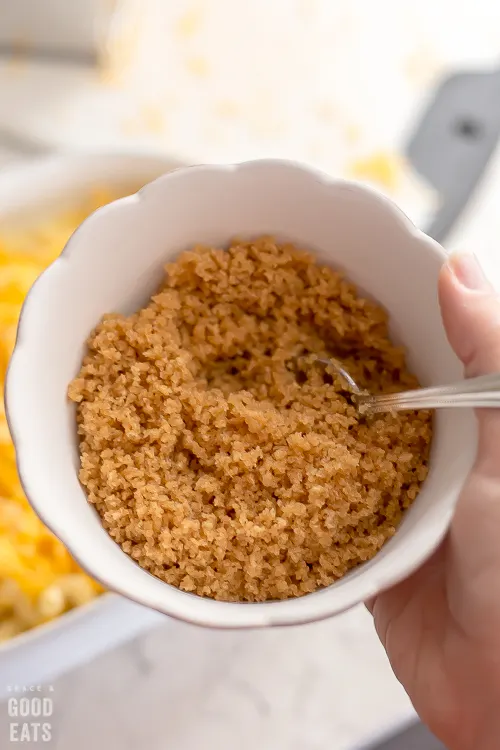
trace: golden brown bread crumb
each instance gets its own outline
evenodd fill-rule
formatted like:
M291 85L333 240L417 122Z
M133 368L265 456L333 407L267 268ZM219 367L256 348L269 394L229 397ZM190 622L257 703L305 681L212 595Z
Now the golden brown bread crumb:
M259 601L299 596L330 584L360 562L370 559L394 532L404 511L415 498L426 474L432 426L428 412L388 414L367 421L360 419L340 383L320 365L302 365L301 355L309 353L340 358L359 384L374 392L399 390L418 385L406 368L404 352L389 341L386 314L379 306L358 296L354 286L291 245L278 245L271 237L249 242L233 242L228 250L198 247L168 265L165 283L146 308L129 317L108 314L92 334L81 372L68 389L71 400L76 401L81 450L81 480L111 537L146 570L181 589L221 600Z

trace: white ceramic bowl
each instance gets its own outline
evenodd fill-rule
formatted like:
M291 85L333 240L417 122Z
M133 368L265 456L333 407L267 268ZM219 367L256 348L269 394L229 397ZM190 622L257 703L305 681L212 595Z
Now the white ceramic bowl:
M382 303L391 315L393 337L407 345L410 364L425 385L459 380L462 371L445 338L437 300L437 275L445 257L443 249L415 228L389 200L356 184L336 180L295 163L269 160L226 166L196 166L168 173L134 195L96 211L74 234L61 257L37 280L24 305L17 344L7 377L7 414L17 450L19 470L24 489L36 512L69 549L84 568L107 587L164 613L196 623L221 627L248 627L302 623L334 615L368 598L409 575L431 554L446 533L460 489L475 455L476 435L472 413L460 410L441 411L436 416L429 478L396 534L370 562L360 566L328 588L297 599L263 603L222 603L185 593L158 580L135 564L104 531L78 480L78 453L74 410L66 398L67 385L79 370L88 334L106 311L132 312L145 303L161 279L164 263L195 243L226 243L232 237L272 234L316 251L320 260L343 270L359 287Z

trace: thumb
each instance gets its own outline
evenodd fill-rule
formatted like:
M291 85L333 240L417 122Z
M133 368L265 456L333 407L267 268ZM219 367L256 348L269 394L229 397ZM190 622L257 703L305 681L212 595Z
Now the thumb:
M500 298L486 278L475 256L471 254L451 255L441 272L439 282L439 293L443 321L450 344L465 366L465 373L469 377L500 371ZM478 462L495 475L500 472L500 410L478 410L479 430L479 443Z

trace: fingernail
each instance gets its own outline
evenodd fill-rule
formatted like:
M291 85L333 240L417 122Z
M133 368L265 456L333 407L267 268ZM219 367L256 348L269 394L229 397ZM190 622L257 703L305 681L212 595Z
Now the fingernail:
M450 256L448 263L450 269L461 284L469 290L478 291L486 291L490 289L490 285L476 256L471 253L458 253Z

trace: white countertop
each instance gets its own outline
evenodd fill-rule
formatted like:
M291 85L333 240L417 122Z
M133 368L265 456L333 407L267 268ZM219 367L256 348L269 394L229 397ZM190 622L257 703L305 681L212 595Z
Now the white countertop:
M394 678L367 611L359 607L332 620L303 627L246 632L205 630L171 620L51 683L54 710L51 723L53 750L121 749L126 750L240 750L354 750L414 716L405 693ZM0 704L0 747L7 747L10 721L5 703Z
M54 701L54 750L78 750L118 748L126 750L279 750L353 750L413 714L403 689L393 677L383 651L375 635L370 615L361 607L332 620L304 627L248 632L209 631L175 622L150 632L55 682ZM0 738L3 718L0 711Z
M165 16L160 16L158 0L145 1L138 29L152 29L145 45L137 33L128 40L141 51L120 77L116 72L104 81L85 69L28 64L21 60L0 64L0 125L55 146L73 149L125 149L158 150L193 161L237 160L268 155L303 159L338 174L350 174L356 160L380 153L393 157L398 151L432 80L440 73L458 66L488 66L500 50L500 36L489 0L453 4L447 0L423 0L416 6L368 0L260 0L244 5L222 0L206 5L199 2L163 4ZM53 747L57 750L118 747L128 750L255 750L351 750L413 715L409 701L392 674L367 612L360 607L335 619L314 625L261 632L214 632L170 622L54 681ZM448 244L450 248L469 246L477 251L490 273L500 280L500 211L500 163L496 159L467 216ZM393 184L384 186L418 223L427 214L431 202L418 183L399 166ZM128 1L118 47L135 12L133 0ZM0 741L7 737L8 717L0 704Z

